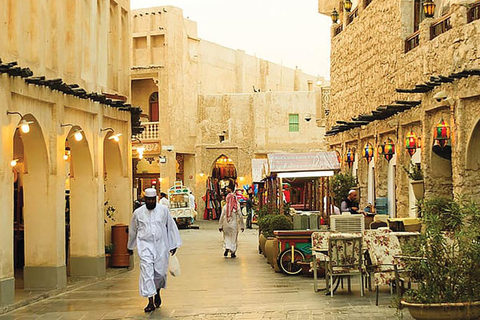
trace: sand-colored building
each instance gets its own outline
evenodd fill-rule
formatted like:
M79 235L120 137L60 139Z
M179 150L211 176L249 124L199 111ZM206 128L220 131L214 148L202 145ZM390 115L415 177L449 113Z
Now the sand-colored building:
M175 7L167 6L132 11L132 103L141 106L145 113L143 123L146 127L144 133L139 137L145 150L141 160L134 151L135 181L134 186L140 190L154 183L162 190L169 188L175 180L180 180L195 191L199 212L203 213L203 203L200 198L205 194L206 181L222 156L235 167L238 186L251 183L251 159L264 158L270 152L304 152L322 150L324 129L316 126L316 122L323 124L328 91L321 88L327 83L322 79L302 73L299 69L291 69L247 54L243 51L232 49L198 38L196 22L183 18L183 11Z
M412 186L403 167L408 167L411 161L422 169L424 177L425 197L463 195L478 200L479 168L478 164L480 105L480 46L480 1L459 1L453 0L435 1L436 7L432 18L426 18L420 1L402 0L389 1L367 0L354 2L350 13L344 10L343 1L319 0L319 12L330 15L334 7L340 14L339 22L332 25L331 82L330 114L327 118L327 133L329 147L340 152L345 159L348 152L355 155L349 163L343 162L344 170L350 170L357 174L361 192L361 208L379 198L387 198L389 215L401 217L416 216L415 201ZM380 151L385 144L395 146L395 151L386 156ZM368 142L372 149L366 151L373 156L369 162L364 155Z
M105 223L105 201L116 209L115 216L116 222L128 222L132 207L131 184L131 115L123 100L130 95L130 57L129 0L70 1L56 0L52 1L0 1L0 21L3 30L0 34L0 159L0 307L14 303L15 288L34 289L64 288L67 283L67 276L101 276L105 274L105 245L110 242L108 232L111 222ZM118 133L123 134L117 143L111 138Z

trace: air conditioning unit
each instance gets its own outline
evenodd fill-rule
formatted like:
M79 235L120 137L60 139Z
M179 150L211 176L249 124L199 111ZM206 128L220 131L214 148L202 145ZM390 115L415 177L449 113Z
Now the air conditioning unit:
M353 215L334 215L330 216L330 230L334 231L347 233L362 232L365 230L365 222L363 214L355 214Z

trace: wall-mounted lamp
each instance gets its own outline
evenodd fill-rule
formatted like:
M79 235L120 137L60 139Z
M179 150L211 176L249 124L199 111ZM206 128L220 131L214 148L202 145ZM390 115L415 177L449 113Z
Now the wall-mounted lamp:
M405 148L406 148L408 153L412 156L414 155L417 149L417 138L416 134L412 131L410 131L407 135L405 139Z
M79 142L83 139L83 135L82 132L84 131L77 126L72 124L60 124L61 127L72 127L73 129L73 134L70 136L73 136L77 142Z
M10 163L11 166L14 167L16 166L19 160L20 159L13 159Z
M145 147L141 146L137 147L136 149L138 153L138 158L141 159L143 158L143 154L145 150Z
M371 161L374 155L374 149L371 143L367 142L364 146L363 150L362 148L362 153L363 157L367 160L367 163Z
M424 12L426 17L431 18L434 16L435 6L436 6L433 0L425 0L424 4L423 2L423 6Z
M109 127L108 128L100 129L100 132L104 132L104 131L108 132L112 132L112 134L107 138L110 140L114 140L115 142L119 142L119 138L122 134L121 133L113 134L116 131L113 128Z
M337 24L338 23L339 15L338 11L334 8L331 14L332 23L335 24Z
M66 162L69 159L70 155L71 152L69 147L66 147L65 150L65 152L63 156L63 158Z
M203 178L205 175L203 172L198 174L200 175L199 176Z
M167 161L167 160L166 156L159 156L159 163L166 163Z
M344 3L344 7L347 12L350 12L352 7L352 1L350 0L345 0Z
M23 116L20 112L12 111L6 111L7 115L11 115L15 114L20 116L22 118L20 122L17 127L18 129L19 127L22 132L23 133L29 133L30 131L30 124L32 124L34 122L25 120Z
M388 138L384 143L384 144L379 146L379 154L384 155L385 159L388 161L390 161L395 153L395 145L392 139Z
M348 167L351 167L355 161L355 148L353 148L353 150L350 148L349 148L346 154L345 159L346 164L347 162Z

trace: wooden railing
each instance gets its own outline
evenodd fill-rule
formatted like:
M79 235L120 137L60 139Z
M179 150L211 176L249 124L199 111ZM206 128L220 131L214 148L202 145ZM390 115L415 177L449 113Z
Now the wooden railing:
M418 30L410 36L405 40L405 54L419 45L419 37L420 31Z
M339 34L343 31L343 26L344 25L340 24L334 29L334 36L338 35Z
M472 6L467 12L467 22L469 23L475 20L479 20L480 18L480 1L477 2L472 4Z
M356 8L348 15L347 20L347 25L351 23L357 16L358 18L358 7Z
M438 36L439 35L451 29L452 28L451 23L451 16L449 15L445 15L433 23L430 27L430 38L431 40Z
M142 124L145 128L142 134L136 136L142 141L149 141L154 140L158 141L159 139L159 122L143 122Z

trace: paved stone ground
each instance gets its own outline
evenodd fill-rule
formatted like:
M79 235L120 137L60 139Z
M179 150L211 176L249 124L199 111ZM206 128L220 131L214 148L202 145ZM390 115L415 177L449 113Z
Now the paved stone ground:
M239 236L239 246L237 259L223 258L222 239L215 222L200 222L200 230L181 230L181 235L184 243L178 254L182 269L182 276L175 278L169 276L167 289L162 291L162 307L149 314L142 312L147 300L138 295L138 267L131 271L113 275L105 280L90 282L71 287L68 291L18 309L0 316L0 320L13 319L140 319L146 318L191 320L196 319L214 320L219 319L246 320L263 319L282 319L286 320L307 319L394 319L399 317L395 309L390 307L390 296L388 287L381 288L379 307L375 306L375 293L366 291L366 297L360 297L358 283L352 283L353 292L349 293L345 290L339 289L333 298L325 295L321 292L314 293L312 278L301 276L292 277L273 272L263 256L258 254L258 230L247 230ZM403 319L412 319L405 310Z

